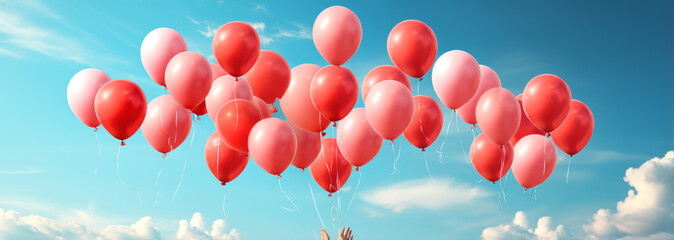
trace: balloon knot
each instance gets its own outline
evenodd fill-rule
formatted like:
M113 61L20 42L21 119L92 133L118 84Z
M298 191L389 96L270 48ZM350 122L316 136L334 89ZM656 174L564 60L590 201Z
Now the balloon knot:
M420 151L425 152L426 151L425 148L421 148L423 149Z
M165 154L164 152L162 155L162 158L166 158L167 156L166 152Z
M279 173L277 176L277 179L280 179L281 177L281 175Z
M503 149L504 147L504 145L502 145L498 148Z
M337 125L337 123L335 122L333 122L333 127L336 127Z
M246 153L245 152L244 157L248 158L246 157L249 157L249 155L250 154Z
M453 112L456 112L456 109L452 109Z
M476 129L476 125L474 123L471 128L474 129Z
M569 158L572 158L573 156L574 155L569 155Z
M201 121L200 117L197 115L196 118L197 120Z
M527 188L526 187L524 191L527 191L529 189Z
M221 182L221 185L224 186L226 185L226 182Z
M164 86L164 90L167 90L167 86Z
M329 193L328 197L332 197L332 193Z
M423 77L421 77L420 76L419 81L422 81L423 79Z
M392 140L390 140L390 145L393 145L394 143L394 141Z
M95 126L93 129L93 132L97 132L98 130L97 126L96 128Z
M548 133L547 131L545 134L545 137L549 137L550 135L549 131Z
M276 107L272 104L274 103L272 103L270 110L273 114L274 113L278 112L277 108L274 108Z
M359 167L357 165L355 168L356 171L359 171Z
M326 134L327 133L323 131L322 133L321 131L322 136L325 136Z
M305 170L303 167L300 172L301 173L303 173Z
M341 69L341 66L339 65L337 65L337 69Z
M235 77L235 81L239 82L237 81L239 81L238 77Z
M126 145L123 139L121 142L121 146L125 146Z
M492 181L493 184L495 184L495 181Z

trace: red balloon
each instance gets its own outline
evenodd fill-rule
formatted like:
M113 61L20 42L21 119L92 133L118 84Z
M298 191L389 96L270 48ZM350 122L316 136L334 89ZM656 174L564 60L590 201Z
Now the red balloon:
M214 176L220 181L222 185L233 180L240 175L245 168L248 162L248 157L247 153L240 152L232 149L222 142L217 132L214 132L207 140L204 152L207 165Z
M551 74L543 74L533 78L526 86L523 93L522 105L527 116L537 128L547 133L551 132L561 125L564 120L568 115L572 99L570 90L566 83L559 77Z
M291 75L291 70L285 59L277 53L269 50L262 50L257 60L253 66L244 77L249 84L252 90L254 95L262 99L267 103L272 104L276 98L281 98L285 93L289 86Z
M555 130L550 134L553 141L560 149L571 156L575 155L583 149L589 141L592 135L594 127L594 122L593 115L589 108L583 103L577 100L572 100L570 111L565 121Z
M485 179L494 183L506 175L512 164L514 155L512 144L508 143L502 146L496 144L484 134L481 134L476 137L471 145L470 152L470 158L473 165L480 175L485 178Z
M145 117L147 109L147 103L145 95L141 88L136 84L128 80L120 80L122 79L108 82L102 86L97 93L94 101L95 113L102 126L114 137L122 141L122 145L124 145L124 140L132 136L140 127Z
M302 169L302 173L305 168L309 167L317 157L321 149L321 134L316 132L310 132L303 129L293 124L288 120L288 123L293 129L297 138L297 150L295 155L291 163L296 167Z
M526 115L522 106L522 96L521 94L517 96L517 97L521 110L521 119L519 127L513 138L511 138L510 142L513 146L522 138L528 135L535 134L541 135L545 135L545 133L537 128Z
M250 101L241 99L237 99L235 100L231 100L221 107L216 115L215 122L216 131L220 136L225 144L234 149L241 152L248 152L248 137L253 126L263 118L256 104Z
M191 109L191 112L197 115L197 116L201 116L205 114L207 114L206 102L205 98L200 104L195 107Z
M409 80L407 76L399 69L394 66L388 65L381 65L371 70L365 77L362 84L362 98L364 102L370 89L380 82L386 80L394 80L403 83L411 92L411 85Z
M221 67L229 74L235 77L242 76L251 69L255 63L260 52L261 43L258 35L254 28L248 24L243 22L234 21L223 25L217 30L214 36L212 46L214 56Z
M486 136L488 137L498 145L504 145L510 141L517 131L521 121L521 110L518 102L515 96L508 90L504 88L496 87L498 88L492 88L484 93L480 98L477 104L476 111L476 117L478 124Z
M331 65L323 68L316 73L311 81L310 90L310 97L313 104L322 116L333 122L339 121L349 113L356 103L358 95L358 83L356 77L350 70L345 67L340 67Z
M423 22L416 20L406 20L396 25L391 31L388 37L387 44L387 48L389 56L393 63L405 73L415 78L421 78L432 66L437 53L437 40L435 35L431 28Z
M335 138L323 138L321 151L310 167L310 171L312 176L321 187L330 193L329 196L340 189L347 181L352 171L352 167L344 157L338 148Z
M406 129L403 134L406 139L415 146L422 149L422 151L433 143L440 133L443 125L443 113L439 104L431 97L423 95L414 96L414 112L410 124Z

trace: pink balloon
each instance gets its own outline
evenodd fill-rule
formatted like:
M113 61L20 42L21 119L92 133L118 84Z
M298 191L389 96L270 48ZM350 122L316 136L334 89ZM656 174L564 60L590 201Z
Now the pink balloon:
M432 79L433 87L441 102L450 109L456 110L462 106L471 99L478 89L480 78L480 68L476 60L469 53L459 50L452 50L441 55L436 62L432 72Z
M365 105L365 113L368 121L374 130L381 136L386 139L391 140L395 139L403 133L411 121L414 110L414 101L410 90L400 82L392 80L387 80L379 83L370 89Z
M514 159L511 167L513 174L520 185L527 189L535 187L545 181L552 173L556 165L557 157L556 148L552 142L544 136L536 134L531 134L519 140L514 149Z
M330 123L330 121L321 115L313 104L310 97L310 85L314 75L322 68L320 66L312 64L303 64L293 68L291 71L291 80L287 90L283 97L280 100L280 105L284 115L287 117L288 121L305 130L312 132L320 132L326 129Z
M90 127L94 128L100 125L99 121L95 113L94 106L94 100L98 91L103 85L112 80L109 76L100 70L91 68L85 69L75 74L70 81L67 88L67 97L69 105L72 111L81 122Z
M182 144L189 134L192 122L191 118L191 114L189 110L184 108L171 97L168 95L163 95L156 98L149 103L147 109L147 113L141 126L141 130L145 138L152 147L159 152L165 154L175 149Z
M249 153L253 160L264 170L273 175L280 175L290 164L293 159L296 152L297 140L295 133L291 126L281 119L275 118L266 118L258 122L251 130L248 139Z
M379 151L383 143L383 139L369 124L365 114L365 109L361 108L355 108L345 118L341 120L337 128L337 132L336 137L338 146L340 151L346 159L351 165L356 166L356 170L361 166L365 165L375 157Z
M213 76L212 78L214 82L217 78L218 78L222 76L228 75L225 71L220 65L214 63L210 63L211 69Z
M256 96L254 96L254 102L257 106L261 114L262 118L263 119L272 117L272 114L270 108L265 101L260 98Z
M332 6L322 11L315 20L312 33L315 46L319 52L330 64L339 66L343 64L354 55L360 44L362 37L362 27L360 21L354 12L342 6Z
M166 69L165 80L166 78L166 86L170 95L185 108L191 109L197 106L203 101L210 91L212 83L212 74L210 65L206 59L198 53L192 52L183 52L176 55L169 63Z
M159 28L150 32L144 39L141 45L141 61L146 71L155 82L161 86L165 86L165 73L167 66L170 61L176 54L187 51L187 46L185 41L181 35L173 29L165 28Z
M225 75L215 80L212 84L211 90L205 98L207 111L213 121L219 109L228 101L236 99L244 99L253 102L254 100L252 91L248 83L241 78L236 78L229 75Z
M304 172L304 169L310 166L316 158L320 152L321 148L321 137L320 133L307 131L300 128L288 121L287 122L293 129L297 138L297 148L296 153L291 163L296 167L303 170L300 172Z
M464 105L457 109L457 112L464 121L469 124L476 124L477 120L475 114L477 103L481 96L489 89L494 88L501 87L501 83L499 78L497 74L490 68L484 65L480 65L480 77L479 86L475 94Z
M478 102L476 110L476 116L478 124L485 135L498 145L505 145L514 136L518 129L521 119L521 111L519 103L514 95L508 90L504 88L492 88L483 94Z

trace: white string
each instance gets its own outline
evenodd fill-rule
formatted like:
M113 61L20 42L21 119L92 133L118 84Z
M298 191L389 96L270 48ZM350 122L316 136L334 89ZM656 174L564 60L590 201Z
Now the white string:
M566 183L568 184L569 173L570 169L571 158L573 157L569 156L568 162L568 166L566 176Z
M121 148L121 144L120 146L118 146L117 156L116 163L117 169L117 173L118 179L122 186L123 186L129 190L136 193L138 195L139 199L139 205L142 210L142 197L141 193L136 190L135 189L128 186L123 182L120 175L119 166L119 157Z
M505 148L506 147L502 146L502 152L501 165L499 173L499 174L500 179L503 175L502 174L504 168L505 162ZM502 181L501 182L499 178L499 183L504 200L507 206L509 207L509 204L508 204L506 195L504 191Z
M312 198L315 208L317 215L318 216L320 221L323 228L323 229L327 229L326 228L318 210L315 199L313 192L313 191L310 184L308 184Z
M345 219L348 214L350 207L355 197L357 191L359 187L360 182L362 177L362 173L361 171L357 171L359 174L358 181L355 189L352 195L352 197L347 207L347 209L344 215Z
M197 124L196 119L193 124L194 130L191 139L190 144L190 148L189 146L187 157L185 160L180 179L179 183L172 197L171 201L173 202L174 199L177 193L181 186L183 179L185 171L190 154L193 144L194 139L196 134L197 126L196 127ZM197 117L195 113L195 118Z
M465 161L468 163L469 161L466 154L465 148L464 148L460 132L459 128L458 115L459 114L455 114L456 126L458 137L460 141L461 149L462 149Z
M426 168L429 178L433 184L434 182L434 181L429 170L429 168L427 160L426 152L425 151L421 153L423 154L426 167Z
M423 129L422 124L422 118L423 114L421 110L420 99L421 101L420 92L420 84L421 80L417 81L417 96L419 96L418 100L417 98L417 103L419 111L418 113L419 115L419 127L420 131L424 137L425 137L426 141L430 141L430 140L426 135Z
M168 156L162 161L164 161L161 168L156 176L155 183L155 199L153 205L153 207L155 207L157 203L159 194L159 178L162 172L165 167L168 160Z
M547 138L547 133L546 133L544 145L544 150L543 148L544 153L543 164L543 176L545 176L546 164L547 146L548 139Z
M225 210L225 202L227 195L227 191L226 187L223 186L224 192L222 207L222 210L225 220L229 221Z
M449 118L447 127L445 133L445 135L441 144L437 151L438 155L438 162L443 163L441 159L443 154L442 149L443 148L446 141L451 124L451 121L454 114L454 111L452 111Z
M396 172L400 172L396 169L396 157L394 145L394 143L391 139L391 144L389 145L391 145L393 160L393 172L390 174L392 175L396 173Z
M94 132L97 141L98 147L98 159L97 159L95 171L94 172L96 176L99 168L101 157L101 147L98 135L96 129Z
M289 195L286 194L282 187L281 182L281 178L278 178L279 187L281 191L294 207L301 213L303 212L295 205L295 204L289 196ZM283 208L292 212L294 212L295 211L286 208L282 206L282 208Z

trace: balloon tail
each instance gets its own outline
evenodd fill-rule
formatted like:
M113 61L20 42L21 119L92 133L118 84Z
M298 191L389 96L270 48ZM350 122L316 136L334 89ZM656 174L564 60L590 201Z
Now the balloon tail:
M538 189L534 188L534 196L536 202L537 200L537 196L536 198L537 194L537 190Z
M434 183L434 181L430 172L429 169L426 153L424 151L423 154L426 168L429 178L432 183Z
M162 172L166 165L166 163L168 160L169 159L165 159L165 160L156 176L155 183L155 199L153 205L153 207L155 207L157 203L159 194L159 178ZM166 154L164 154L163 159L165 155L166 157Z
M225 220L229 221L226 213L225 206L227 194L227 189L224 187L223 186L224 192L222 207L222 212L225 219Z
M302 213L302 212L296 205L290 197L290 196L286 194L282 187L281 180L282 179L278 178L279 187L281 191L292 205L296 208L298 212ZM292 210L288 209L284 207L281 207L291 211L291 212L295 212Z
M566 182L568 185L568 181L570 169L571 159L572 157L570 156L568 160L568 164L566 176Z
M479 180L472 185L474 186L482 182L484 179L481 179Z
M117 173L118 179L122 186L123 186L129 190L136 193L138 195L139 199L139 205L142 210L142 196L140 192L135 189L128 186L123 182L120 175L119 166L119 157L122 144L118 148L116 161Z
M362 176L362 172L358 171L359 175L357 184L355 189L352 195L352 197L348 205L345 213L344 215L345 219L349 211L351 205L356 195L357 189L358 191L359 186Z
M544 153L543 160L543 176L545 176L546 169L546 165L547 145L548 140L547 138L549 135L549 133L546 133L545 138L546 136L546 140L544 144L544 150L543 148Z
M397 172L399 172L396 167L396 155L395 151L394 144L390 144L392 150L393 162L393 172L391 173L392 175L396 173ZM390 142L393 143L393 142L394 141Z
M465 148L464 148L460 132L459 128L458 119L458 114L455 114L456 126L458 137L460 142L461 148L463 152L464 158L467 163L469 162L468 158L466 154Z
M125 146L126 145L124 141L125 140L121 140L121 142L120 146Z
M318 210L314 195L313 191L310 184L308 184L309 188L310 188L310 192L312 197L313 203L315 207L316 212L319 219L323 228L323 229L327 229L326 228Z
M451 124L452 121L451 120L454 114L454 111L452 111L449 118L447 127L445 133L445 135L441 144L437 151L438 155L438 162L443 163L445 163L441 160L443 154L442 150L446 141Z
M503 177L503 173L505 162L505 147L501 147L502 151L501 165L499 173L499 177L501 178ZM499 181L501 192L503 196L504 201L509 208L509 204L508 204L506 195L503 188L503 181Z
M191 151L193 144L194 139L196 134L196 124L197 126L196 120L193 124L194 128L190 143L190 146L188 150L187 158L186 158L183 166L182 171L180 178L179 183L172 197L171 201L173 201L178 191L179 190L183 180L185 171L187 164Z
M101 147L99 138L97 133L97 129L95 128L94 132L98 146L98 159L97 159L95 171L94 172L96 176L99 168L101 157Z

